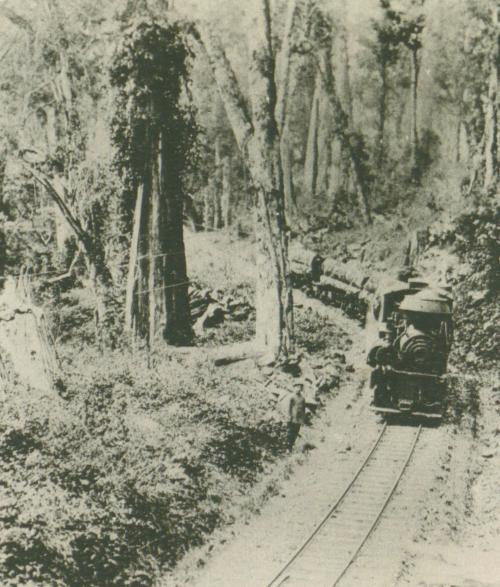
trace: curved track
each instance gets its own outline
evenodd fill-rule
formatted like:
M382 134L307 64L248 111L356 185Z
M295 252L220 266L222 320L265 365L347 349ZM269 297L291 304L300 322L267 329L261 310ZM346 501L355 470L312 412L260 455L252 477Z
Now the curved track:
M397 486L412 456L422 427L392 426L385 424L379 436L365 460L341 496L299 550L271 582L267 587L304 587L309 585L316 587L333 587L341 581L377 525Z

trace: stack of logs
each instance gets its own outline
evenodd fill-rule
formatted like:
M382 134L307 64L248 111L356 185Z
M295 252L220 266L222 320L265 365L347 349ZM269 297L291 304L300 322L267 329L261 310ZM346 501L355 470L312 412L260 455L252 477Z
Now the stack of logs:
M362 273L358 265L353 261L341 262L329 257L324 258L313 251L306 249L299 241L294 241L290 246L289 252L293 286L302 290L309 296L316 298L329 305L333 305L343 310L349 317L363 321L366 315L368 300L374 289L368 277ZM227 319L241 321L246 320L252 312L253 308L249 302L242 297L227 296L222 290L203 289L193 284L189 289L190 306L195 332L200 332L205 328L215 326Z
M246 320L250 315L252 311L252 307L247 300L242 297L237 297L226 295L222 290L211 290L207 288L201 288L195 284L192 284L189 289L189 297L191 313L195 331L201 331L205 328L215 326L227 319L238 321Z
M374 292L374 288L367 276L362 273L358 265L354 261L340 262L330 257L324 258L313 251L306 249L300 242L296 241L291 244L289 253L291 266L293 286L302 290L308 295L319 299L323 302L341 308L349 317L363 321L366 315L369 295Z

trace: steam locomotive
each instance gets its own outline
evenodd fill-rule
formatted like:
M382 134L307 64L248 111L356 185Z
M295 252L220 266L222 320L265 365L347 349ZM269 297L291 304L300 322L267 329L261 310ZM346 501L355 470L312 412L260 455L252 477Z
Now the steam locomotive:
M367 362L371 369L370 386L373 392L372 409L383 414L406 414L438 419L442 417L446 392L446 379L447 361L452 342L452 304L451 291L448 286L431 286L426 280L413 278L405 282L393 282L380 291L375 302L371 307L367 319L367 328L369 343Z

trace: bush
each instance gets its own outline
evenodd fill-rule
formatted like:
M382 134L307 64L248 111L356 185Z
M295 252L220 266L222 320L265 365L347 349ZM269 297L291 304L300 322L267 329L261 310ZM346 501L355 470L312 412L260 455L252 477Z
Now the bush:
M247 484L255 482L265 462L272 462L283 450L284 426L274 420L266 391L259 388L249 389L244 378L219 371L205 360L181 359L164 352L148 357L141 353L111 353L104 357L93 351L65 357L70 373L66 382L65 403L53 399L42 407L30 396L30 390L17 385L6 392L6 408L0 417L0 452L3 483L1 487L0 582L4 585L29 583L57 585L150 585L161 568L172 566L189 547L198 543L225 519L225 504Z
M496 205L480 206L477 210L459 216L453 228L443 237L451 243L464 263L462 270L453 276L457 301L454 314L456 332L456 343L454 353L455 360L468 366L498 361L500 350L500 334L498 330L500 319L499 293L500 289L500 232L496 221L499 217L500 208Z

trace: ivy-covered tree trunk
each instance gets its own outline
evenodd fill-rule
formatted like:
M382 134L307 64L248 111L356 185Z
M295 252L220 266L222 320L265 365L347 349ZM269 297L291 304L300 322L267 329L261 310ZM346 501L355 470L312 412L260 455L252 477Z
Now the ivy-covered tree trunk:
M192 338L191 322L188 297L188 285L183 237L183 204L182 193L179 187L180 181L175 172L175 166L170 165L168 143L160 133L152 141L146 152L149 160L144 169L144 176L137 192L133 231L131 244L126 306L126 325L138 335L147 339L151 347L160 338L171 344L187 344Z
M172 344L188 344L192 338L185 253L183 235L183 171L186 165L191 137L190 118L180 104L181 89L187 75L186 62L187 54L179 28L174 24L166 28L151 24L141 23L137 29L125 36L122 51L118 52L112 80L120 91L117 112L115 141L123 158L120 163L128 175L134 178L135 207L133 215L125 312L125 322L127 329L147 340L151 347L159 339ZM141 88L138 93L134 94L134 88ZM125 109L128 117L122 117Z
M166 323L164 338L170 343L188 343L192 337L192 333L188 289L187 265L185 253L183 215L184 201L182 186L182 179L178 172L178 167L171 164L169 153L174 151L177 138L173 133L163 136L161 144L161 192L163 196L160 227L161 235L161 244L165 255L163 267L164 275L170 286L165 289Z

